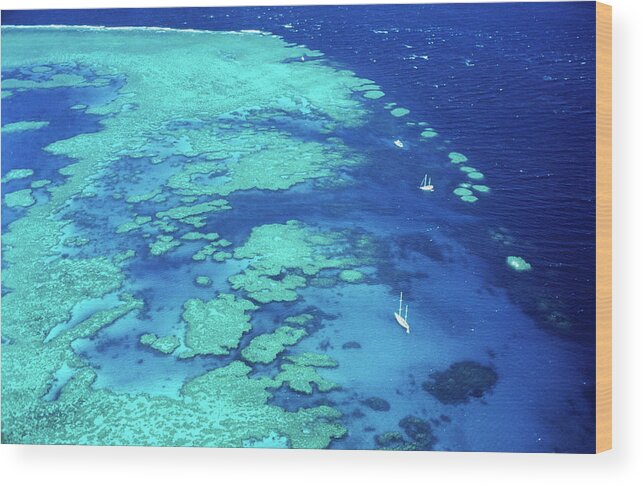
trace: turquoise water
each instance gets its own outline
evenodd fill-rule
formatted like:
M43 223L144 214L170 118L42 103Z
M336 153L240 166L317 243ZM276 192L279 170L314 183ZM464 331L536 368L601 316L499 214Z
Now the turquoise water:
M413 19L399 20L395 7L369 8L358 26L345 23L345 8L8 12L5 24L143 25L225 31L260 30L279 34L52 28L3 30L3 92L3 126L22 121L48 121L49 125L25 131L3 130L3 176L13 169L33 169L32 176L4 182L3 193L29 189L35 203L2 208L5 251L3 258L3 440L10 442L212 446L271 446L545 452L593 452L593 282L593 217L593 120L585 90L593 86L590 9L580 3L574 21L565 3L503 10L504 19L514 19L517 31L498 32L498 15L481 15L476 6L419 7ZM270 335L265 361L253 361L244 351L258 335ZM409 307L409 336L393 320L401 290ZM212 208L194 217L166 215L212 201L225 201L229 209ZM182 238L192 232L216 234L212 257L192 259L209 241ZM286 327L305 330L305 337L281 344L274 331ZM193 320L186 316L187 303L198 298L211 313ZM168 354L142 342L148 333L172 342ZM521 273L507 266L507 256L520 256L533 266ZM333 363L298 366L295 358L312 353ZM427 171L437 189L431 194L417 189ZM478 198L472 204L452 193L460 187ZM485 178L475 183L462 167L475 167ZM507 66L507 79L495 80L493 65ZM234 304L219 310L220 295L233 295ZM538 24L553 21L546 44ZM396 106L411 110L405 117L390 116ZM362 273L355 281L341 279L346 270ZM31 183L44 178L52 183L33 189ZM210 285L197 285L196 276L208 276ZM386 93L379 99L363 95L376 90ZM303 314L311 316L299 323L287 318ZM570 170L560 161L579 158ZM176 50L175 56L162 55L161 47ZM470 374L454 372L464 362Z

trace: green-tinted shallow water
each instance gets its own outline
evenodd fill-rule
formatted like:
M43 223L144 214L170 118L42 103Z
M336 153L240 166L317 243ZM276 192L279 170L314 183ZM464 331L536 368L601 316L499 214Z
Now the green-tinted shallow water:
M321 232L296 221L256 227L244 245L235 246L215 233L199 232L208 218L221 211L234 210L224 198L235 191L252 189L281 190L311 179L338 179L337 171L361 162L338 137L323 143L300 138L268 122L275 115L311 120L319 136L364 124L365 111L352 93L369 82L315 60L320 54L261 33L183 32L153 29L112 30L89 28L4 28L3 33L3 70L29 69L36 74L51 66L85 67L97 76L93 81L78 75L58 74L41 81L9 79L5 87L17 90L101 85L120 75L127 81L112 101L86 108L86 113L102 115L101 130L52 143L46 150L75 162L61 170L66 178L49 189L48 199L11 224L4 237L4 286L9 290L3 301L3 437L6 442L146 445L249 446L266 442L306 448L324 447L346 431L336 420L340 412L323 404L291 413L267 403L271 389L283 386L309 393L314 382L322 392L336 386L316 373L316 366L327 364L322 355L299 360L295 356L271 377L249 378L252 362L272 363L279 353L305 336L307 318L300 315L251 341L244 351L245 363L236 352L259 304L292 301L322 270L345 271L343 279L356 279L353 269L366 261L350 252L346 234ZM73 341L89 339L107 325L144 309L145 300L126 291L125 268L137 255L124 243L115 251L60 258L59 243L75 222L64 212L84 198L126 197L125 213L113 215L123 220L109 238L135 233L149 241L146 249L152 257L161 257L190 244L194 265L207 259L222 262L230 258L243 261L243 269L230 277L231 286L256 302L213 287L207 299L187 298L182 306L183 331L174 336L141 335L140 343L185 360L196 356L225 356L235 352L235 360L186 383L175 398L113 392L91 386L97 375L72 349ZM114 176L115 160L149 158L149 169L170 175L157 184L131 183L127 194L111 193L100 183ZM74 325L47 337L53 329L70 319L75 308L87 299L99 299L112 294L112 306L88 313ZM55 400L40 399L49 392L54 374L61 368L73 369L73 375ZM138 207L149 200L156 201L157 211L151 216L138 215ZM171 157L190 161L177 167ZM26 206L27 193L14 203ZM305 56L307 62L283 62ZM91 243L96 250L104 247L99 241Z

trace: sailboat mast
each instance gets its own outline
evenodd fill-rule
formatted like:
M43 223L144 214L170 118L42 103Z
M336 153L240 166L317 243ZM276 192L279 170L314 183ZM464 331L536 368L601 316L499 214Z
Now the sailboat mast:
M399 308L398 314L401 315L402 308L402 304L403 298L402 299L403 294L401 291L400 295Z
M407 306L406 304L405 315L404 319L407 320L408 314L408 304Z

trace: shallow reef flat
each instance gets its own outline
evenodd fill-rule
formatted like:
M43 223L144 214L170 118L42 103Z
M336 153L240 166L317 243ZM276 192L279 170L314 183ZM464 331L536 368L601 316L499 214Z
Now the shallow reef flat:
M32 169L14 169L7 172L3 178L2 176L2 183L6 183L13 180L17 180L27 178L32 176L34 172Z
M50 122L42 121L23 121L14 123L7 124L2 126L2 132L9 133L25 131L36 130L47 126Z
M5 203L9 208L18 207L28 207L32 205L36 202L32 195L32 191L29 189L24 189L12 192L5 195Z
M170 119L192 119L204 114L214 116L245 108L273 108L286 111L298 110L297 97L304 97L311 108L343 125L355 125L363 122L364 109L350 95L352 88L365 82L348 71L339 71L318 62L284 63L285 59L306 55L309 51L302 47L288 47L284 41L274 36L248 33L242 34L207 32L155 31L151 29L124 30L81 28L5 28L3 32L4 46L3 69L18 68L25 65L46 65L74 62L92 67L99 74L107 75L124 74L128 81L116 100L104 107L87 109L87 113L118 114L102 121L106 128L96 133L82 135L54 144L47 149L81 160L89 160L101 163L113 159L119 150L141 139L140 134L152 133ZM124 105L134 103L137 109L123 109ZM291 104L280 102L282 98L294 100Z
M348 244L339 233L315 231L297 221L289 221L285 224L264 225L254 228L248 241L234 251L234 257L238 259L253 258L246 270L231 277L230 282L234 289L244 289L254 300L264 303L279 301L294 301L298 298L297 289L307 286L307 281L323 270L342 270L341 275L350 268L364 262L356 257L350 257L341 249Z
M60 170L61 180L47 185L45 198L33 199L30 189L7 195L6 204L23 210L3 236L3 327L2 438L8 443L192 446L285 446L322 449L346 433L339 410L325 404L288 411L271 401L271 392L282 387L304 395L338 388L314 368L337 365L324 355L297 354L295 345L306 336L311 317L294 316L249 340L243 336L253 328L253 317L264 303L299 299L298 291L323 271L335 272L335 280L360 281L364 256L353 254L343 232L325 232L297 221L261 225L252 230L245 243L236 246L213 231L197 232L236 208L226 199L233 193L251 190L283 191L322 178L337 178L340 170L361 163L361 157L331 133L364 125L368 111L355 92L371 82L326 64L318 53L268 34L222 32L60 27L3 28L3 89L21 96L40 89L111 86L115 94L93 104L74 104L72 110L101 118L98 131L70 136L42 148L69 163ZM132 392L119 392L95 385L101 371L75 350L79 341L88 341L125 318L138 318L150 303L130 267L150 258L194 268L192 291L209 291L208 298L184 298L182 316L168 332L138 332L131 344L165 359L219 358L214 369L186 380L175 398ZM231 261L240 267L230 278L232 293L221 291L212 275L196 269ZM116 302L107 307L79 314L79 309L87 301ZM274 365L273 378L254 375L254 364ZM293 125L310 127L314 136L305 138L289 129ZM32 175L28 168L7 175L15 179ZM100 233L86 222L93 217L102 224ZM47 128L31 124L16 126L20 129ZM277 357L288 351L289 361Z

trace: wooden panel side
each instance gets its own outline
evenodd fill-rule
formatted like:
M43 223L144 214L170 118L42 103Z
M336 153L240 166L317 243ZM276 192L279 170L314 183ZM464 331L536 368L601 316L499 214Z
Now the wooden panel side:
M601 452L612 448L612 242L611 238L612 230L612 44L612 11L611 6L596 2L596 188L596 453Z

